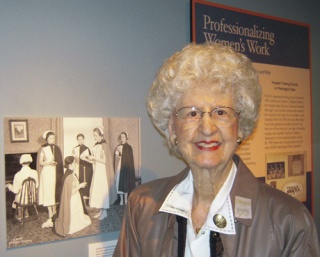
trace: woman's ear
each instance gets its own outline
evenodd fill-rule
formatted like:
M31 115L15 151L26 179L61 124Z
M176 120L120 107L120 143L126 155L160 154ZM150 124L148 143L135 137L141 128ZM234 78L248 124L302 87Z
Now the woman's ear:
M239 128L238 133L238 137L237 141L239 145L241 144L244 138L243 137L243 133Z

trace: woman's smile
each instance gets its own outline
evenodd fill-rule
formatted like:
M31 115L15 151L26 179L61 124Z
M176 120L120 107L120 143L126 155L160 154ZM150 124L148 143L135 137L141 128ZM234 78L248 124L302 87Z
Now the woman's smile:
M219 149L221 144L222 143L220 143L216 141L200 141L195 143L196 147L200 150L207 151L215 151Z

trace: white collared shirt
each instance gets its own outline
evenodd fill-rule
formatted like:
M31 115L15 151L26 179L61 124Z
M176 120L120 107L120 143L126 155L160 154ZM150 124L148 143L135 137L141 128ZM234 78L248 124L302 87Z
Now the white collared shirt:
M161 212L165 212L181 216L187 218L187 229L186 246L185 257L206 256L210 257L210 250L209 241L210 231L214 231L226 234L235 234L234 218L230 193L235 177L237 170L236 166L233 162L229 175L218 193L212 203L205 223L197 235L195 232L192 223L191 215L194 189L192 172L190 171L185 179L173 188L162 205L160 209ZM227 222L226 227L222 228L217 227L213 221L213 217L217 214L223 215Z

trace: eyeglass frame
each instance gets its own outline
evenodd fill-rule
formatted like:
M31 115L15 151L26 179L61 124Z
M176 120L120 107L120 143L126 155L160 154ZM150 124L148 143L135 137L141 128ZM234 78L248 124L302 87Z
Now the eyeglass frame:
M180 108L175 112L175 116L176 116L178 120L184 123L189 124L200 122L201 119L205 113L208 113L211 119L212 119L212 116L213 111L222 108L227 108L233 110L235 114L234 118L237 118L240 114L241 113L240 111L236 111L234 108L227 106L218 106L212 109L210 112L206 111L206 112L201 110L201 109L195 106L187 106ZM200 117L198 121L194 121L188 122L184 120L179 118L178 116L178 112L183 109L185 109L186 108L192 108L192 109L200 112L201 113ZM213 117L213 121L214 120L216 121L218 120L216 120ZM226 125L230 123L225 123Z

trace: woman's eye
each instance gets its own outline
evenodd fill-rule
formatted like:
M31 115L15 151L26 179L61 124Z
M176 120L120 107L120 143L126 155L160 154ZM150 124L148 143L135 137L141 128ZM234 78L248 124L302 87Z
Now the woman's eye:
M198 115L197 111L193 111L189 112L190 113L186 116L193 117L197 117Z
M216 110L216 114L220 116L224 115L227 113L223 110Z

